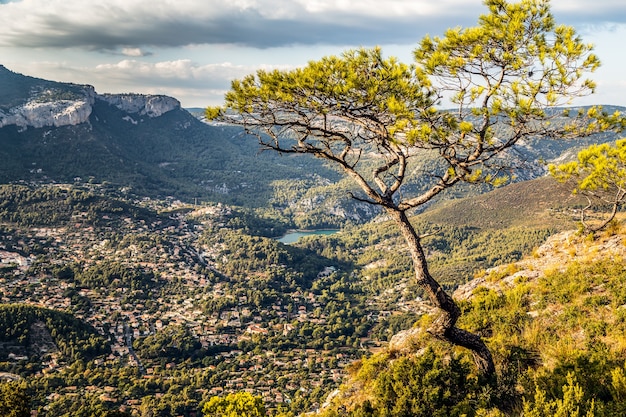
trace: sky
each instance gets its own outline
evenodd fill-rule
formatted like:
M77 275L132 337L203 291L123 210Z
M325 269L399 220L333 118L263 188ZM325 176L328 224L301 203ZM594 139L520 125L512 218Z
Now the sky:
M184 107L203 107L220 104L233 79L240 78L259 69L291 69L328 55L337 55L347 49L381 46L385 56L395 56L408 64L412 59L412 52L424 35L441 36L447 28L476 26L479 15L488 11L480 0L99 0L0 0L0 64L15 72L50 80L93 85L98 93L124 93L163 94L178 98ZM578 100L575 104L609 104L626 106L626 0L551 0L551 8L557 22L574 26L585 42L593 43L603 66L591 76L599 85L595 95Z

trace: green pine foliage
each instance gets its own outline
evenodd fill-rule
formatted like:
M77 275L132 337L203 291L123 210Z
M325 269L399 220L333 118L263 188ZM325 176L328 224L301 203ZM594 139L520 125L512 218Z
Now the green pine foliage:
M581 221L583 228L586 232L598 231L606 227L614 218L618 210L626 200L626 193L625 189L626 183L626 139L620 139L615 142L615 147L607 143L599 144L594 144L578 152L578 160L557 166L553 164L549 165L550 174L561 182L567 182L575 184L572 193L579 193L587 198L588 205L581 211ZM584 210L609 207L611 214L605 214L599 224L592 225L587 222L589 214ZM621 117L618 112L615 117Z
M151 270L145 271L140 268L126 265L118 262L109 261L105 261L89 267L77 263L55 268L53 274L57 277L73 283L79 288L88 288L104 292L108 290L109 292L122 288L128 288L133 294L140 291L147 293L152 288L157 287L160 283L158 279Z
M572 372L567 375L567 384L563 386L563 398L549 399L546 393L537 387L534 397L531 400L524 402L523 415L529 417L595 417L595 403L593 399L585 399L585 394L581 386L577 383L576 378Z
M208 417L267 417L266 411L261 398L246 392L231 393L224 397L213 397L207 402L203 408L204 415Z
M215 257L219 262L219 270L234 279L252 279L257 282L255 288L262 289L268 286L278 289L294 288L298 285L308 288L320 271L334 262L329 259L318 255L313 251L289 245L284 245L273 239L256 236L251 236L236 230L222 229L218 231L210 231L205 234L202 241L207 246L219 248L219 252ZM258 279L252 278L256 275Z
M169 326L161 331L149 336L135 340L134 344L134 348L142 358L151 359L159 358L171 361L174 360L183 360L198 354L201 349L201 344L193 335L187 327L181 326Z
M37 226L66 225L71 221L98 226L111 225L106 219L112 217L128 216L137 220L147 220L157 218L156 213L150 211L128 203L111 196L105 196L103 192L82 187L77 187L66 185L40 187L20 185L6 185L0 185L0 221L22 226Z

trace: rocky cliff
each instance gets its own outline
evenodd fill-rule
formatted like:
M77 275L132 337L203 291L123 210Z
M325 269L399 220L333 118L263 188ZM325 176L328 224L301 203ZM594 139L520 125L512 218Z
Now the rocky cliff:
M167 112L180 108L180 102L172 97L157 95L125 94L105 94L96 96L97 98L117 107L117 108L128 113L137 113L141 115L146 115L150 117L158 117Z
M103 101L129 114L137 114L141 116L158 117L172 110L180 109L180 102L172 97L135 94L97 94L93 86L53 82L25 76L12 72L0 65L0 89L3 97L0 97L0 128L11 125L16 125L23 131L27 128L57 127L78 125L88 121L93 109L96 100Z
M38 91L33 91L28 100L23 104L4 110L0 109L0 128L9 125L16 125L21 128L32 127L39 128L49 126L59 127L69 125L75 125L86 122L90 116L96 95L92 86L82 86L81 90L65 91L57 89L45 89Z

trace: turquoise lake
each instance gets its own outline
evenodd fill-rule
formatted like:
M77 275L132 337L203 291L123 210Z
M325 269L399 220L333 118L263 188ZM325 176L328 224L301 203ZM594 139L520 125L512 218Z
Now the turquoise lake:
M330 235L338 232L340 230L330 229L323 230L299 231L290 232L286 234L282 237L277 240L285 244L291 244L297 242L300 238L304 236L317 235Z

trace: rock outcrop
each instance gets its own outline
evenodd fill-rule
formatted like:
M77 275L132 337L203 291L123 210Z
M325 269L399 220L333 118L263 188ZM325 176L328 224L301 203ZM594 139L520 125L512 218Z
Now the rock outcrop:
M470 300L475 290L481 287L501 293L516 286L519 280L525 282L534 281L546 276L546 271L563 271L574 262L596 262L601 259L608 257L615 259L626 259L626 237L622 234L611 235L606 233L595 239L586 239L578 235L576 231L559 232L547 239L545 243L535 250L532 255L510 264L498 266L486 270L484 275L458 287L452 297L458 300Z
M127 113L150 117L158 117L172 110L180 109L180 102L174 98L158 95L157 96L136 94L97 94L92 86L87 85L81 86L71 85L71 89L54 88L32 91L29 97L24 104L7 109L0 109L0 128L10 125L15 125L22 129L29 128L58 127L82 124L88 121L91 114L96 100L100 100L114 106Z
M41 92L33 97L23 105L12 108L5 112L0 109L0 128L9 125L16 125L21 128L31 127L38 128L52 126L56 127L80 124L86 122L91 114L96 95L92 86L84 86L81 90L80 94L72 93L77 97L70 99L46 99L46 97L53 97L59 91L54 91L46 90Z
M158 117L172 110L180 108L180 102L172 97L160 95L125 94L103 94L96 97L116 107L125 112L143 115L151 117Z

